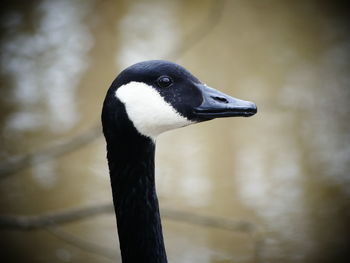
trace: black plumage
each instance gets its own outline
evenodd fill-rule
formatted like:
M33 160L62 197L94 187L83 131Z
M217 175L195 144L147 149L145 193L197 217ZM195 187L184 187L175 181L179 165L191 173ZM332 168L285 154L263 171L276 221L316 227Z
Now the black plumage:
M112 84L108 91L103 105L102 116L103 131L107 142L107 156L119 236L122 259L124 263L167 263L166 251L164 246L158 201L156 193L154 168L155 144L153 139L140 133L129 118L125 106L115 95L117 89L122 86L131 82L142 82L155 89L169 105L184 117L194 122L204 121L219 117L240 116L250 116L256 113L256 108L255 104L238 100L208 87L202 83L190 73L179 65L170 62L157 60L142 62L134 65L121 72ZM161 83L159 78L163 78Z

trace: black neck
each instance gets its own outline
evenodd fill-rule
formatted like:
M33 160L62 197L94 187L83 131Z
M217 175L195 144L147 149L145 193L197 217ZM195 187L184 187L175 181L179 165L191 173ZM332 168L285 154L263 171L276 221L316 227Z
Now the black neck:
M123 263L166 263L167 261L162 232L161 222L158 203L155 186L154 167L155 144L152 140L139 134L132 125L129 120L123 119L116 123L124 122L123 130L120 125L112 126L108 126L104 125L104 131L107 142L107 156L110 173L114 205L116 214L121 253Z

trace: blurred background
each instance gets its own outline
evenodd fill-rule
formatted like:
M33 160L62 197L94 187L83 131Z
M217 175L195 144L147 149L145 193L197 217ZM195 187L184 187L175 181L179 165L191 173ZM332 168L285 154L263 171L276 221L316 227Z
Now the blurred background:
M350 198L350 34L349 11L345 1L285 1L203 0L160 1L57 0L11 1L1 1L0 36L1 89L0 104L0 242L2 262L120 262L120 258L107 164L104 139L101 131L100 116L103 99L110 84L122 69L136 62L151 59L167 59L181 64L205 83L230 95L255 102L258 106L258 114L251 118L220 119L162 134L157 141L156 166L157 190L159 195L165 239L169 262L216 262L350 262L349 210Z

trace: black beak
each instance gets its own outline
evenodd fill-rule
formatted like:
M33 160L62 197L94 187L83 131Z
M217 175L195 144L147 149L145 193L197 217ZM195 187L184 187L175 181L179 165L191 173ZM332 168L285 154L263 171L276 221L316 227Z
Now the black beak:
M201 120L207 120L216 118L229 117L234 117L238 116L247 117L251 116L257 113L257 108L255 104L251 102L238 99L234 98L207 86L202 84L197 86L202 94L203 100L201 104L193 109L193 113L195 117Z

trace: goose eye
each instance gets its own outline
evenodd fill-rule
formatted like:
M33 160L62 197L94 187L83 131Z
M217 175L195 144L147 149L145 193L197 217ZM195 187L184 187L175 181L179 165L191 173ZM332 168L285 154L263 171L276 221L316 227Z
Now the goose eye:
M167 76L162 76L158 78L157 82L159 87L164 88L171 86L171 85L173 82L171 78Z

